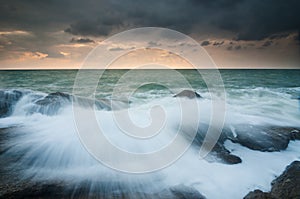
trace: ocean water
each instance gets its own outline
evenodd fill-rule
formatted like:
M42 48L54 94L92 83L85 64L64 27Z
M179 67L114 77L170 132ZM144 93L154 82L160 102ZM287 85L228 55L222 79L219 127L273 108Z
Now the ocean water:
M23 94L19 99L12 98L13 103L7 116L0 118L0 129L9 129L9 134L1 142L1 146L6 151L0 155L4 161L13 155L19 156L12 164L12 170L18 168L18 176L23 179L38 181L54 181L61 180L75 185L84 181L90 181L91 191L108 192L115 189L122 189L150 193L173 186L182 184L193 187L208 198L241 198L254 189L260 189L268 192L271 188L270 182L282 172L287 165L295 160L300 160L300 141L291 141L287 149L275 152L264 152L252 150L239 144L228 140L223 144L231 153L238 156L242 159L242 163L230 165L219 162L210 162L200 158L198 149L191 147L174 163L163 169L154 172L142 174L127 174L108 168L97 161L85 150L76 132L72 104L59 98L57 104L43 106L37 102L51 93L59 92L72 94L77 74L77 70L44 70L40 71L0 71L0 89L5 93L12 93L16 90ZM119 80L131 70L106 70L99 80L95 93L88 89L94 85L92 79L97 77L93 71L89 71L82 81L82 87L77 88L77 94L84 98L81 109L87 109L91 108L89 100L94 98L100 101L95 111L98 123L106 134L107 138L121 149L137 153L145 153L159 150L168 144L177 131L177 127L181 120L179 112L183 109L188 109L189 99L185 99L179 107L173 95L188 88L179 81L174 81L167 70L141 70L133 71L138 80L127 78L125 82ZM283 127L300 128L300 70L220 70L226 95L224 128L231 129L233 133L240 128L245 129L255 127L260 131L267 127ZM130 110L130 117L135 125L146 126L152 120L149 110L156 105L162 106L167 118L160 135L148 140L139 140L126 136L115 123L113 112L106 106L109 99L117 102L119 110ZM199 73L194 70L176 70L202 98L195 100L199 109L201 123L208 124L211 116L211 96L205 82ZM210 74L210 70L202 70L201 74L205 76ZM120 164L125 164L126 160L120 160ZM223 85L214 85L221 88Z

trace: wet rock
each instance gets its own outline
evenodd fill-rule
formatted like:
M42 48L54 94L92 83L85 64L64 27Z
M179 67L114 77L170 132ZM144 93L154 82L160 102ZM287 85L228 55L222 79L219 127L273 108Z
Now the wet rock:
M227 138L233 141L233 142L238 143L250 149L254 150L258 150L264 152L270 152L283 150L287 148L290 140L292 137L291 128L274 127L256 126L248 125L250 126L238 126L235 131L236 136L230 137Z
M54 92L56 93L51 93L42 99L37 100L35 103L35 104L40 106L35 107L36 111L35 109L34 112L38 112L42 114L51 115L57 114L57 113L63 105L70 103L72 98L71 95L65 93L59 92Z
M272 197L270 193L263 192L260 190L255 190L250 192L243 198L246 199L277 199L273 197Z
M186 97L190 99L197 98L202 98L201 95L194 91L188 90L184 90L179 93L173 96L174 97Z
M13 107L23 95L24 94L20 91L16 90L0 90L0 118L2 117L6 117L10 115L12 113Z
M68 94L60 92L54 92L56 93L51 93L47 95L47 96L42 99L39 100L35 102L36 104L45 106L56 103L61 103L62 101L66 101L70 102L71 98L72 97Z
M287 199L292 198L300 198L300 161L294 161L293 163L286 167L285 171L277 178L271 183L272 186L271 193L274 197L279 198L283 198Z
M260 190L256 190L248 193L244 198L247 199L255 199L253 198L262 199L296 199L300 198L300 161L295 161L290 164L290 165L286 167L285 171L271 183L272 187L270 192L269 193L265 193Z
M241 158L235 155L231 154L231 152L224 146L224 142L228 139L228 133L226 129L223 129L223 130L216 144L205 158L206 161L211 162L217 162L227 164L237 164L242 162ZM198 131L193 141L193 146L199 148L196 150L199 150L202 145L206 135L208 129L208 125L200 122Z
M237 143L252 150L258 150L264 152L271 152L285 150L288 146L290 140L300 140L300 129L292 127L270 126L263 126L241 125L234 126L234 130L227 127L224 127L220 136L216 144L212 150L209 154L205 159L209 162L219 162L227 164L237 164L242 162L241 158L232 154L224 145L225 140L231 140L232 142ZM205 137L208 127L208 125L200 123L197 134L193 141L193 145L197 147L201 146Z
M129 199L133 198L154 199L205 199L205 197L201 194L194 188L183 185L179 185L165 189L160 192L156 193L145 193L137 191L138 192L124 192L115 190L107 193L107 190L98 190L92 191L89 186L81 185L71 189L67 186L61 183L51 183L49 184L28 184L32 186L22 185L25 186L23 189L12 189L11 192L5 194L0 196L0 198L10 199L33 198L49 199L52 198L86 198L109 199Z
M178 186L171 187L170 189L171 193L174 195L174 198L183 199L205 199L205 197L194 188L185 186L186 185L176 185Z
M292 129L291 132L290 139L293 140L300 140L300 130L298 129Z
M0 198L10 199L14 199L33 198L42 198L46 199L55 198L63 198L64 196L63 192L63 188L61 185L57 184L35 184L35 185L28 187L26 187L20 190L16 189L17 190L13 190L9 193L3 194L5 195L0 196Z
M242 159L239 157L235 155L231 154L231 152L227 149L225 148L223 144L217 143L212 150L209 155L209 156L213 156L217 162L219 162L227 164L238 164L242 162ZM213 159L208 157L207 159L209 162L213 162L209 160Z

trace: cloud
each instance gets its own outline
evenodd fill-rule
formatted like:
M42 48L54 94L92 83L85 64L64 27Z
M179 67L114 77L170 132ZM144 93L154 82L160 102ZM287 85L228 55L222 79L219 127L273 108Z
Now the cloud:
M20 30L14 30L10 31L0 31L0 35L3 36L15 35L26 36L32 36L32 33L26 31Z
M226 49L230 51L233 49L233 46L228 46Z
M291 34L287 33L275 33L277 34L273 34L269 36L269 39L273 40L274 39L279 39L286 38Z
M206 46L210 45L210 41L203 41L201 44L201 46Z
M220 46L224 44L224 41L219 41L221 42L215 41L213 44L213 46Z
M162 45L158 43L153 41L149 41L151 42L148 42L148 47L158 47Z
M72 38L70 42L73 43L95 43L95 41L91 39L87 38L81 38L75 39L77 38Z
M65 28L65 32L75 35L82 35L87 36L85 35L93 36L97 36L102 35L107 36L111 31L113 27L112 25L105 25L99 24L95 21L79 21L75 23L70 25L71 26L66 29Z
M249 1L243 0L154 0L150 1L120 0L107 1L103 0L54 0L48 1L26 0L10 0L0 4L0 58L7 57L14 53L19 54L26 52L43 52L49 58L80 59L96 45L96 41L102 40L114 34L128 29L148 26L170 28L189 35L198 41L210 40L203 43L216 48L213 50L232 50L232 54L235 50L255 49L261 46L268 40L273 41L273 45L278 43L278 49L286 49L286 52L297 52L300 39L299 33L300 29L300 13L298 9L300 5L300 1L296 0L283 1L279 0L253 0ZM127 46L112 46L112 50L120 50ZM159 43L148 43L149 47L159 45ZM175 45L175 42L170 42L170 46ZM70 53L69 56L63 52Z
M240 50L242 48L241 45L237 45L239 46L235 46L235 50Z
M234 50L241 50L242 49L242 45L238 45L234 46L231 45L229 46L225 49L229 51ZM243 48L245 48L244 46Z
M217 0L213 1L207 0L164 0L142 1L128 0L125 2L121 0L108 1L100 0L88 0L88 2L77 0L58 0L46 1L26 0L22 1L14 0L10 0L0 6L0 31L14 29L18 29L35 32L41 32L47 30L62 30L73 35L88 36L105 36L113 34L120 31L138 27L151 26L165 27L177 30L186 34L197 33L212 33L219 34L220 31L229 31L234 35L236 40L261 40L278 33L300 30L300 12L297 11L300 6L300 1L296 0L290 0L287 2L279 0L253 0L249 1L241 0Z
M272 45L273 43L273 41L269 40L267 41L265 41L262 45L262 47L267 47Z
M24 52L20 58L21 60L24 59L43 59L49 56L48 55L48 54L40 52Z
M64 56L68 56L72 53L61 51L60 51L60 54Z
M118 8L118 11L113 14L106 12L94 16L94 18L76 22L71 24L65 31L77 35L108 35L115 29L125 29L133 27L150 26L156 26L170 28L181 31L188 34L199 29L208 29L211 25L220 30L231 31L235 36L236 40L261 40L282 31L299 31L300 28L299 23L300 16L297 9L300 5L300 1L293 0L288 3L280 1L272 1L268 0L264 1L256 0L248 1L232 0L228 1L222 0L218 0L213 2L207 1L197 1L193 0L179 1L154 1L150 4L146 2L127 1L126 4L122 2L118 1L108 5L111 9ZM121 21L114 18L124 19ZM178 13L176 16L172 13Z
M110 51L120 51L124 50L124 48L118 47L114 47L112 48L107 49Z

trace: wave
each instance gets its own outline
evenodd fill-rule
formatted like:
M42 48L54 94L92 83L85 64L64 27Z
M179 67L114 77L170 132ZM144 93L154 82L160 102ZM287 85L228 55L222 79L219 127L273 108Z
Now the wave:
M300 159L299 134L299 115L296 99L289 102L287 97L277 98L267 98L255 99L243 94L230 99L226 105L226 116L223 131L217 143L209 155L204 159L199 159L199 150L207 131L211 115L211 101L206 93L201 94L202 98L196 100L201 115L196 136L190 148L175 163L164 169L155 172L144 174L128 174L116 171L101 164L88 153L78 138L72 106L73 101L82 109L95 109L95 114L98 122L108 140L120 148L137 153L145 153L159 150L169 143L176 134L180 121L180 109L189 107L190 99L185 99L179 107L177 99L171 96L160 98L141 104L133 102L129 105L121 101L112 101L105 99L94 100L87 98L78 97L70 94L58 92L48 94L28 90L12 89L0 90L1 120L0 118L1 153L0 157L9 162L9 167L12 171L19 170L22 179L37 181L64 181L76 188L85 182L89 185L89 190L109 194L117 190L121 192L132 193L153 193L182 184L189 187L193 187L208 198L241 198L251 190L258 188L264 191L270 190L270 183L274 177L284 170L285 166L294 160ZM151 120L148 110L157 105L164 107L167 118L160 134L148 140L138 140L125 135L115 123L114 118L114 109L118 112L129 111L132 121L140 126L147 125ZM182 141L190 141L189 133L183 135ZM188 121L183 129L188 133L189 126ZM278 108L274 105L283 103L282 107ZM120 164L126 164L125 160L120 160ZM110 156L115 159L114 154Z
M89 108L94 107L98 110L111 110L113 106L115 110L125 108L125 103L118 101L112 101L105 99L93 100L93 99L74 96L68 93L56 92L48 94L38 92L34 92L30 90L23 90L9 89L7 90L0 90L0 109L1 107L0 117L7 117L12 114L17 115L23 115L21 114L30 115L36 113L40 113L44 115L55 115L59 114L62 109L67 106L72 104L74 102L79 105L83 107Z

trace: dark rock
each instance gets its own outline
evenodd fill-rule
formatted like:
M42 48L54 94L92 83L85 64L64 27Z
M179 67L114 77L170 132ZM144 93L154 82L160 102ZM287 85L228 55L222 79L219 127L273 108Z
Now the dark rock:
M43 198L47 199L54 198L61 198L64 196L63 192L63 188L61 185L53 184L36 184L29 187L25 187L24 189L12 191L12 192L5 194L1 196L0 197L4 199L14 199L33 198Z
M60 92L54 92L56 93L51 93L47 95L47 96L42 99L39 100L35 102L36 104L45 106L48 105L56 103L60 103L62 101L69 101L71 100L71 96L68 94Z
M272 197L270 193L263 192L260 190L255 190L250 192L243 198L246 199L277 199L273 197Z
M300 140L300 130L298 129L295 129L291 130L291 135L290 136L291 140Z
M291 138L291 132L286 130L286 129L279 127L275 127L255 126L249 125L251 126L238 126L235 131L235 132L237 136L235 137L229 137L229 139L236 143L238 143L248 148L253 150L257 150L265 152L269 152L278 151L286 149L288 145Z
M235 155L231 154L231 153L224 145L224 143L228 136L228 133L226 129L223 129L222 133L218 139L217 143L215 145L211 151L205 158L206 161L211 162L218 162L226 164L237 164L242 162L241 158ZM193 141L193 145L200 148L202 144L209 126L206 124L201 123L200 125L199 123L199 128L197 133Z
M128 199L132 198L155 199L205 199L205 197L201 194L194 188L183 185L179 185L165 189L157 193L144 193L139 191L135 192L129 191L130 192L123 191L125 192L115 190L110 192L110 191L99 189L92 191L90 186L85 185L81 183L80 185L76 185L76 187L71 188L61 183L39 184L38 183L34 184L22 185L26 187L22 189L13 190L10 192L0 196L0 198L10 199L33 198L49 199L52 198L87 198L110 199Z
M226 140L230 140L235 143L238 143L252 150L258 150L264 152L272 152L276 151L285 150L288 146L290 140L300 140L300 130L296 128L292 127L270 126L263 126L241 125L236 125L234 130L224 127L220 136L216 144L212 150L209 154L205 159L209 162L219 162L227 164L237 164L242 162L241 158L232 154L229 150L225 148L224 143ZM200 123L198 131L193 141L193 145L197 147L201 146L205 137L208 127L208 125Z
M286 167L285 171L277 178L271 183L272 186L271 193L273 196L279 199L283 198L288 199L300 198L300 161L294 161L293 163Z
M68 94L60 92L54 92L56 93L51 93L42 99L37 100L35 103L36 105L40 105L34 108L37 109L32 112L38 112L42 114L51 115L55 115L59 111L62 106L66 104L71 103L72 96Z
M210 156L214 156L216 158L217 162L221 162L227 164L237 164L242 162L241 158L235 155L231 154L231 152L227 149L225 148L223 144L217 143L212 150L209 155Z
M178 186L171 187L170 190L175 197L173 198L184 199L204 199L206 198L195 189L191 187L188 187L184 185L176 185Z
M179 93L173 96L174 97L186 97L190 99L197 98L202 98L201 95L194 91L188 90L184 90Z
M9 116L12 112L13 111L13 107L23 95L24 94L20 91L16 90L0 90L0 118Z
M272 187L270 192L269 193L265 193L260 190L256 190L248 193L244 198L245 199L295 199L299 199L300 197L300 161L295 161L290 164L290 165L286 167L285 171L271 183Z

